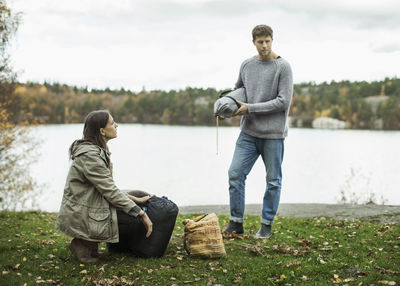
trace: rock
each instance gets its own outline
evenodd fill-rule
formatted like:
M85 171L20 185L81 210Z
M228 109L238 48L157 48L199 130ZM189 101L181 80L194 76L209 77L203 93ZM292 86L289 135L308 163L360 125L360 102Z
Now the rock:
M349 127L347 123L344 121L339 120L337 119L326 117L320 117L313 120L312 125L313 128L328 129L344 129Z

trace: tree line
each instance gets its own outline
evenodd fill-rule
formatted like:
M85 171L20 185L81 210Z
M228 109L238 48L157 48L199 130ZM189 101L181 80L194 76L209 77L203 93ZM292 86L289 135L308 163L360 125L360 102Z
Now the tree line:
M18 103L12 113L17 116L15 120L24 120L24 114L30 114L46 123L74 123L83 122L85 115L95 109L108 109L120 123L141 123L183 125L214 125L213 106L221 91L213 88L194 88L188 87L181 90L172 90L168 91L158 90L134 92L122 88L118 90L104 89L91 89L56 83L46 83L42 84L29 82L18 85L14 91L14 102ZM358 82L343 81L317 84L312 82L294 85L294 94L289 116L290 115L295 126L309 127L315 118L326 116L347 122L350 128L361 129L389 129L396 130L400 129L400 79L393 77L378 81L368 82L364 81ZM230 120L226 120L221 124L229 126L239 124L238 117Z
M316 118L324 116L341 120L347 122L349 127L355 129L375 129L400 130L400 79L395 77L393 78L386 78L382 81L365 82L367 81L355 82L345 81L316 84L312 83L297 84L294 88L294 97L292 102L290 115L297 120L301 120L305 126L310 126L312 121Z

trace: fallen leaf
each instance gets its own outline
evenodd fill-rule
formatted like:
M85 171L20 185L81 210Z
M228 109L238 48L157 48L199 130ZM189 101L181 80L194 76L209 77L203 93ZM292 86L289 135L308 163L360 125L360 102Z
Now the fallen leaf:
M244 246L246 250L252 254L259 256L265 256L263 249L260 244L253 245L251 244L245 244Z
M301 265L301 261L295 261L290 263L289 263L285 265L286 267L297 266Z
M281 253L288 254L295 256L299 256L309 252L310 250L311 249L307 246L301 247L294 248L296 247L291 246L273 245L272 248L273 250Z
M244 236L242 235L235 234L237 233L235 232L230 233L226 232L222 232L222 235L224 239L228 239L233 240L235 239L242 240L244 239Z
M116 285L127 286L134 285L138 282L137 281L141 279L140 277L135 278L134 280L130 280L126 277L124 276L120 277L113 275L113 278L104 278L102 277L102 273L100 273L100 276L90 276L88 275L82 278L81 282L83 283L81 284L91 284L101 286Z
M42 276L38 276L36 279L36 283L38 284L42 283L46 283L47 282L40 277Z
M391 281L383 280L382 281L378 281L379 284L390 285L394 286L395 284L396 286L396 282L395 281Z
M99 271L104 272L105 272L105 269L104 269L107 264L104 264L100 269L99 267Z
M391 274L400 275L400 272L389 269L382 268L378 266L375 266L376 269L383 274Z
M36 239L37 243L42 244L48 245L52 245L56 243L55 242L54 240L44 240Z
M299 239L297 242L301 244L308 245L306 246L314 244L314 242L304 239Z

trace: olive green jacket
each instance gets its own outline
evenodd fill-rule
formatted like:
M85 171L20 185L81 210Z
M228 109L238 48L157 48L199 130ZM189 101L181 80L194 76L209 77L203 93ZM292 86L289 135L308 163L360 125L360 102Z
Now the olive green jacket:
M111 163L109 158L110 154L105 150L98 146L86 141L77 141L73 149L72 156L72 163L67 178L62 201L56 224L56 228L67 235L76 238L92 241L101 242L101 241L114 243L119 241L118 225L116 208L120 209L126 213L137 216L141 210L127 195L116 187L109 166Z

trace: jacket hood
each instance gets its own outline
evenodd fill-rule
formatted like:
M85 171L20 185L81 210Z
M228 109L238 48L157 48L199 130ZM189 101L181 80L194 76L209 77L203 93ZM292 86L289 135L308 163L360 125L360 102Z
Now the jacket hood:
M72 159L73 159L84 153L91 151L99 152L101 153L102 148L93 143L89 141L83 140L75 140L73 144L72 152L71 154Z

